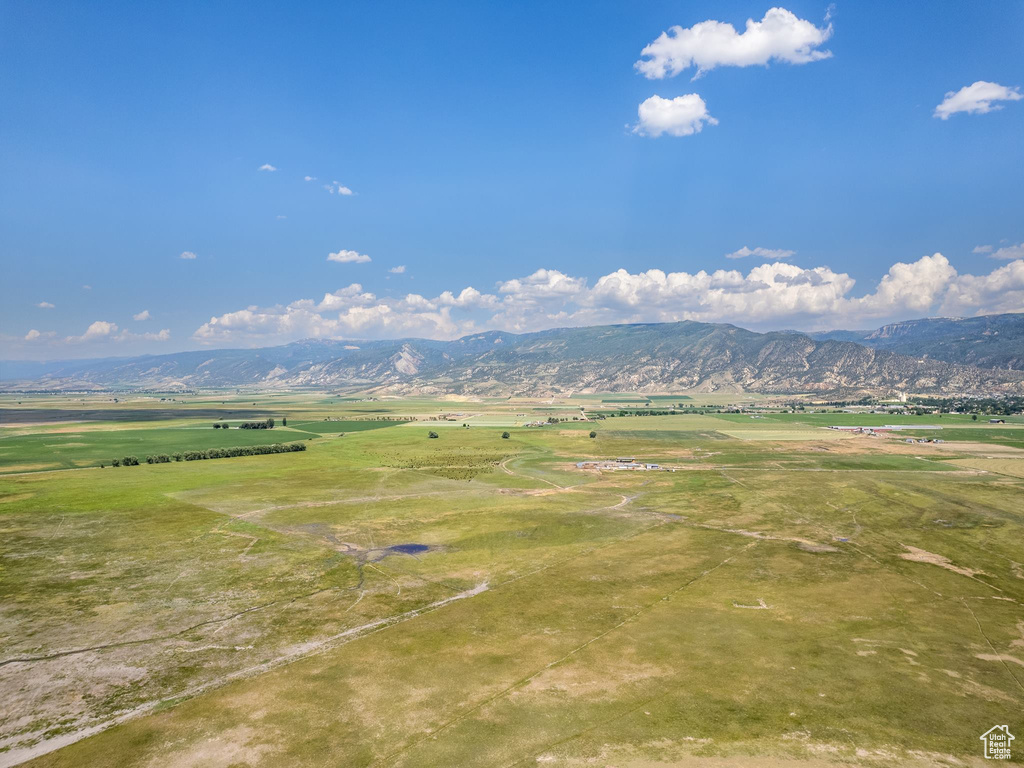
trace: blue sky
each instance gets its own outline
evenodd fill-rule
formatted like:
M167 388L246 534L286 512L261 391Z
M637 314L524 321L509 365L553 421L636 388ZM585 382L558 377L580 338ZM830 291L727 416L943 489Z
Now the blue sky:
M689 319L731 322L756 329L862 327L919 316L1024 310L1024 99L1024 3L785 3L773 18L766 3L439 3L207 4L1 2L0 220L5 296L0 312L1 358L52 359L279 343L302 337L452 337L483 328L518 330L601 322ZM644 48L676 24L682 28L661 50L708 64L660 78L646 76ZM660 124L637 112L644 103L660 108Z

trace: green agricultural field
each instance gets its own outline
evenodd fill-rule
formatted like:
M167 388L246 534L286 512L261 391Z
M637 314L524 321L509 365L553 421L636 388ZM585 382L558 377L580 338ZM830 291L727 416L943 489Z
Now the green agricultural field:
M0 430L0 473L47 470L65 468L97 467L103 464L109 466L112 459L134 454L142 461L146 456L212 448L270 444L315 438L313 433L289 427L277 427L271 430L213 429L209 422L201 426L96 430L70 427L66 430L29 434L4 435Z
M524 428L504 424L546 418L556 406L572 416L580 401L347 400L321 393L242 395L249 407L288 417L287 429L214 431L208 415L165 422L122 420L111 403L108 419L83 424L42 419L0 429L0 467L11 473L0 477L0 764L69 767L471 766L768 767L981 765L979 736L997 723L1024 733L1024 463L1016 427L971 426L944 417L943 450L893 437L836 439L803 414L622 417ZM111 469L94 466L108 457L210 447L307 440L307 452ZM576 468L577 461L632 456L676 471L603 471ZM371 412L398 420L461 412L472 427L437 429L439 422L368 421ZM197 409L239 408L210 392L194 395ZM999 443L999 459L978 458L980 434ZM69 402L41 399L11 407L68 410ZM74 407L101 411L95 395Z

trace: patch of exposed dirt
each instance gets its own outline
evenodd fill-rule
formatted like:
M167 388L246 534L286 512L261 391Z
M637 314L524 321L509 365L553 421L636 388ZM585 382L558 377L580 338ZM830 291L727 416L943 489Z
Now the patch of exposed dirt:
M741 604L734 601L732 602L733 607L738 608L756 610L772 610L774 606L767 605L763 598L757 598L757 605L751 605Z
M978 575L986 575L983 571L955 565L947 558L941 555L935 554L928 551L904 544L903 547L908 551L899 555L902 559L910 561L935 565L955 573L972 578Z
M1007 662L1016 664L1020 666L1024 667L1024 661L1014 656L1007 654L977 654L976 658L987 661Z

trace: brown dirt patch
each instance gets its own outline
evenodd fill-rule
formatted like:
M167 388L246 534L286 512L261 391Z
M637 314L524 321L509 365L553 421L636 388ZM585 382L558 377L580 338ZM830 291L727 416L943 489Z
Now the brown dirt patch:
M980 574L984 575L983 571L955 565L946 557L911 546L907 545L902 545L908 551L899 555L902 559L910 561L935 565L955 573L969 577L973 577Z

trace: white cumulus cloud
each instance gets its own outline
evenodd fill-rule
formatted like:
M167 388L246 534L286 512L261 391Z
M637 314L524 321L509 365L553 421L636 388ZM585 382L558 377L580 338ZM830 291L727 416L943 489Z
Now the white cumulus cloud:
M316 177L308 175L304 176L304 181L308 182L317 180L317 177Z
M68 336L62 342L68 345L78 345L82 344L112 342L119 343L145 341L152 342L160 342L167 341L171 338L170 329L164 329L157 332L135 333L126 329L121 330L116 323L104 321L96 321L91 323L83 334Z
M674 76L691 67L696 67L695 79L718 66L738 66L766 65L775 60L797 65L829 58L832 52L819 49L833 34L831 23L820 29L810 22L799 18L787 9L776 7L768 10L761 21L747 20L745 31L739 34L731 24L713 20L704 21L687 28L673 26L641 51L642 59L635 64L636 69L650 80Z
M987 275L960 275L949 286L943 297L939 310L942 314L953 315L969 315L1011 312L1021 312L1024 308L1024 260L1016 260L1000 267Z
M193 338L205 344L241 343L254 344L270 344L301 338L391 338L405 336L419 336L433 338L451 338L474 330L473 320L468 318L453 319L452 310L468 311L497 304L496 297L483 295L471 288L464 289L457 296L448 291L433 299L411 293L400 299L381 299L363 290L360 284L353 285L325 295L322 300L302 299L284 306L262 307L255 306L211 318L194 333Z
M539 269L526 276L499 281L491 294L470 286L429 297L411 293L401 298L379 297L355 283L317 299L303 299L270 307L253 306L213 317L196 331L193 338L204 344L269 345L306 337L337 338L393 338L409 336L448 339L490 328L521 332L555 327L630 322L669 322L683 320L734 323L745 327L814 329L852 327L941 314L968 315L1024 310L1024 259L1017 259L984 275L960 274L941 253L893 264L871 289L857 293L854 277L826 266L805 268L780 261L761 264L745 272L733 269L668 272L658 269L635 272L620 268L593 281L552 269Z
M113 339L118 342L141 341L163 342L171 339L170 329L163 329L158 332L148 332L140 334L134 333L127 330L122 331Z
M1024 259L1024 243L1017 243L1019 244L1001 247L990 253L990 258L1002 260L1007 260Z
M701 132L704 124L717 125L718 121L709 115L705 102L699 95L694 93L667 99L654 95L642 102L638 108L638 122L633 128L634 133L655 138L665 133L679 137Z
M114 323L103 321L95 321L89 325L87 329L82 335L66 337L65 342L71 344L77 344L109 338L114 336L118 330L118 326Z
M782 249L769 249L761 247L750 248L744 246L739 249L730 253L725 254L725 258L732 259L746 258L751 256L773 260L787 260L795 254L795 251Z
M180 254L180 259L189 260L195 260L197 257L196 253L189 251L185 251Z
M933 117L948 120L953 114L964 112L971 114L982 114L1001 109L1002 105L993 102L1021 100L1024 96L1020 91L1019 87L1008 87L993 82L977 81L972 84L964 87L957 91L947 92L943 101L935 109Z
M259 171L273 172L278 170L276 167L268 163L265 163L258 168L258 172Z
M343 196L350 196L354 194L352 190L346 186L334 180L331 184L326 184L323 188L331 194L337 194Z
M403 265L397 265L389 269L389 272L393 274L402 274L406 271L406 267Z
M36 307L44 309L51 309L55 307L54 304L46 301L42 301L38 303L37 302Z
M133 315L133 320L138 321L144 321L150 319L151 316L149 310L145 310Z
M353 250L339 250L338 252L329 254L327 261L339 263L366 263L371 261L371 257Z

